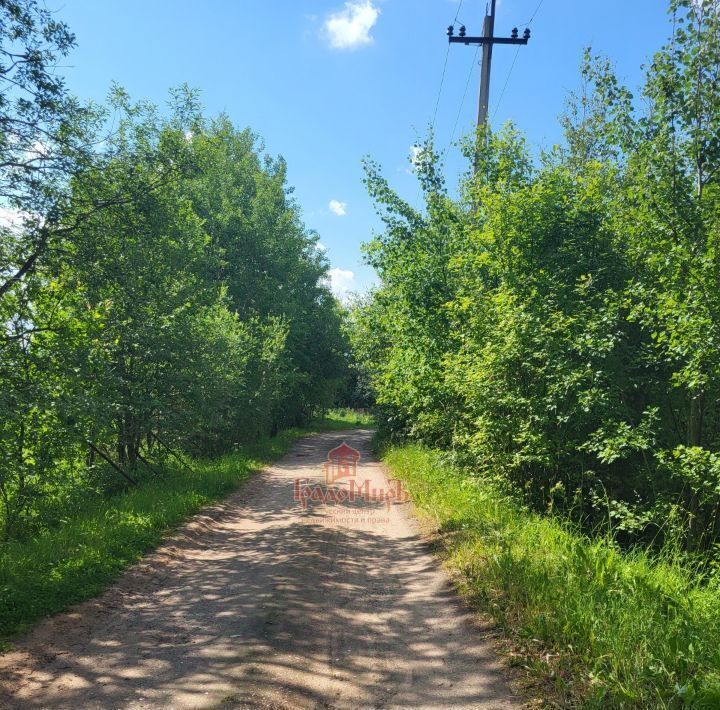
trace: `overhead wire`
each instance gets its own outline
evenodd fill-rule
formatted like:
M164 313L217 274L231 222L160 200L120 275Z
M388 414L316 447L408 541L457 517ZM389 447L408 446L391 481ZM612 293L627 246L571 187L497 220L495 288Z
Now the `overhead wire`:
M529 27L532 23L539 11L543 4L545 0L540 0L538 4L529 21L523 25L519 25Z
M510 79L514 68L518 58L522 45L518 45L518 47L516 51L511 65L507 75L502 89L494 110L491 117L491 124L495 118L500 106Z
M433 131L434 131L443 89L449 57L450 49L450 43L448 43L443 65L439 88L435 104L431 126ZM453 21L453 25L457 25L458 18L463 5L463 0L459 0L459 2L455 17Z
M442 72L431 125L431 135L434 131L445 81L445 80L451 45L449 42L444 59ZM464 0L459 0L455 16L453 20L453 26L458 25L458 18L463 6ZM418 199L419 199L422 191L422 187L418 187Z
M450 49L450 45L448 42L448 45L444 61L441 78L440 85L435 105L432 122L431 124L432 130L434 130L438 111L442 94L443 87L445 78L449 55Z
M478 45L473 56L460 105L457 114L451 135L448 148L446 150L452 145L462 112L475 66L477 65L478 56L481 48Z
M491 122L493 121L499 109L506 90L520 53L521 45L519 45L517 49L507 75L502 89L494 110L491 117ZM542 6L545 0L540 0L529 20L527 23L520 23L519 26L530 27Z

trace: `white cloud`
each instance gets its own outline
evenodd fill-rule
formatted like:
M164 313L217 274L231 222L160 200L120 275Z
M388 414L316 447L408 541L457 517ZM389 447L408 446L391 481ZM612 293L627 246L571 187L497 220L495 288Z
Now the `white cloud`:
M413 145L410 149L409 156L410 161L413 171L419 167L422 158L423 150L421 146L417 145Z
M332 199L329 203L328 207L332 213L338 216L345 216L347 209L347 203Z
M329 286L336 298L342 301L347 301L355 280L355 275L353 271L339 268L331 268L328 273Z
M36 140L32 145L31 152L35 158L50 158L50 151L46 144L39 140Z
M370 33L380 14L380 10L374 6L372 0L353 0L346 2L342 10L332 13L326 18L323 27L332 48L341 50L348 49L353 49L373 43L373 39Z
M0 206L0 229L5 229L13 233L19 233L30 219L30 215L27 213L11 207Z
M720 14L720 4L718 4L718 0L691 0L692 5L699 10L707 10L709 11L714 10Z
M409 160L410 164L405 171L409 174L415 174L425 158L425 151L423 147L418 145L414 145L410 147L409 154Z

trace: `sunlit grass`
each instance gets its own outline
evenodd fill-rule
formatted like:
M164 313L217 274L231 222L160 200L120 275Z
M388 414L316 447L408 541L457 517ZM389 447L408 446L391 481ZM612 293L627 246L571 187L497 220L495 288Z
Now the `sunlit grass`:
M669 708L674 707L720 708L720 583L703 581L668 555L666 560L652 558L642 551L622 553L609 540L590 540L559 521L528 513L489 484L474 481L443 462L439 455L417 446L389 448L384 458L395 476L405 481L421 514L432 517L441 532L442 549L450 566L459 573L461 588L482 608L492 614L524 652L522 664L554 685L553 694L571 703L579 699L585 707Z
M316 419L313 423L327 430L340 430L358 427L370 427L374 425L374 420L372 416L367 413L345 408L329 410L323 417Z
M64 610L72 604L96 595L124 569L162 541L167 532L203 507L226 496L253 472L282 455L295 440L303 435L323 429L344 429L367 424L367 419L348 410L330 412L331 419L313 422L307 428L282 431L277 437L246 446L227 456L211 461L192 461L192 470L165 468L161 478L147 479L137 486L112 497L89 499L80 514L76 514L54 529L44 531L31 540L6 543L0 547L0 641L20 632L42 617Z

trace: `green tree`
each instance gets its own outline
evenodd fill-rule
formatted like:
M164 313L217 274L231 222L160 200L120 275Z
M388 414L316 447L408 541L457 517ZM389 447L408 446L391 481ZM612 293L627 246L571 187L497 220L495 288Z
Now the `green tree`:
M669 4L674 36L649 67L641 106L616 78L610 63L587 52L582 69L582 89L571 98L564 120L565 143L534 160L513 127L475 137L464 146L472 170L462 182L459 199L449 200L437 158L427 145L417 170L427 207L422 213L402 201L370 163L367 182L385 223L385 231L368 245L368 260L379 273L381 285L353 314L355 353L372 386L385 424L392 432L451 448L458 459L489 475L500 476L539 510L564 508L591 527L610 517L624 541L657 540L680 531L688 548L707 548L717 539L720 516L718 465L720 372L718 239L720 143L720 3L674 0Z

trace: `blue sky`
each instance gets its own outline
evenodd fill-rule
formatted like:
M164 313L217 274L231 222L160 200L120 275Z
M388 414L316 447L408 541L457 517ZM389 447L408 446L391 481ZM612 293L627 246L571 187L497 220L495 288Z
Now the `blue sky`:
M317 230L331 260L337 291L363 290L373 282L373 271L362 263L360 245L380 226L362 183L361 158L368 154L381 163L392 185L413 202L419 194L409 166L410 147L425 133L435 111L447 47L445 30L458 13L459 0L122 0L63 0L56 13L76 32L78 43L65 69L70 89L82 98L103 100L112 80L121 83L134 97L164 103L169 88L186 82L200 90L208 113L226 112L239 127L249 126L263 138L268 152L286 157L290 178L308 226ZM544 0L532 23L532 40L516 54L515 47L498 47L494 54L490 114L495 128L511 118L526 135L534 150L550 146L561 138L557 120L569 91L578 86L578 66L585 45L613 58L619 74L634 89L642 80L641 68L670 33L664 0ZM474 47L451 46L435 126L439 147L447 146L456 123L456 137L472 128L476 116L478 73ZM523 28L537 8L539 0L498 0L496 34L509 34L514 25ZM473 33L480 33L485 0L464 0L457 18ZM447 169L451 185L463 167L456 152L449 151Z

